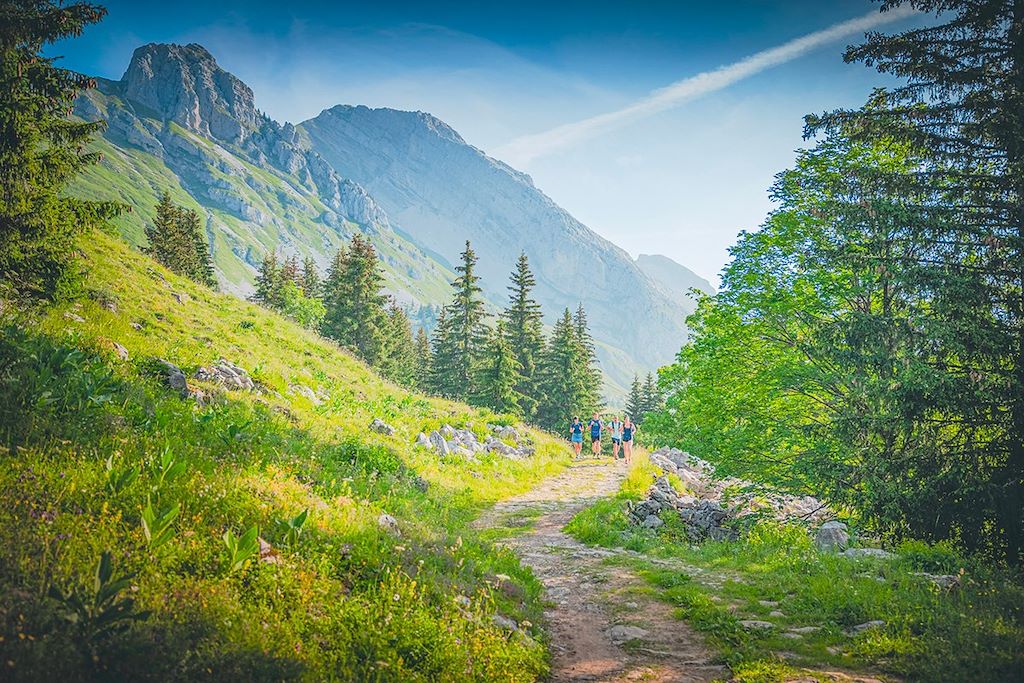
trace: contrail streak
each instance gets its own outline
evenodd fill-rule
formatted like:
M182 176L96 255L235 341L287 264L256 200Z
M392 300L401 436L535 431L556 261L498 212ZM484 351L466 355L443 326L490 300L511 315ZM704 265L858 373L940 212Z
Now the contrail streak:
M910 6L905 6L886 12L872 12L864 16L839 23L822 30L794 39L779 46L756 53L737 62L684 79L658 90L624 108L559 126L544 132L520 137L496 149L493 155L515 165L522 166L539 157L590 138L634 120L666 110L685 102L722 89L767 69L793 60L817 48L837 40L906 18L916 13Z

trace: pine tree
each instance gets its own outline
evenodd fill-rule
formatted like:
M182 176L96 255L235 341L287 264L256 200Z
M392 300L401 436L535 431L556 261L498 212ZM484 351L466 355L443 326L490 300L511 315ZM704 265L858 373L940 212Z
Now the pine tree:
M371 243L360 235L356 233L347 249L340 250L335 258L324 284L324 299L326 313L322 326L322 333L347 348L372 365L378 362L384 349L387 320L386 305L389 298L383 294L383 274L375 251Z
M539 403L540 391L538 368L544 345L541 306L530 296L536 282L525 253L520 253L516 268L511 275L511 283L508 287L509 293L509 305L501 315L506 325L508 342L520 367L521 379L515 389L522 397L520 404L520 413L528 418L534 414Z
M93 135L104 127L102 122L83 123L67 116L80 93L96 85L93 79L54 66L56 58L42 56L44 46L81 34L84 28L101 20L107 12L100 6L83 3L65 4L51 0L6 0L0 4L0 287L10 287L15 294L58 299L72 294L78 287L78 269L74 267L75 241L78 235L120 211L119 204L87 202L68 196L65 187L83 168L99 161L99 154L85 149Z
M292 282L301 288L303 282L297 257L293 254L284 260L281 267L281 276L285 282Z
M143 231L148 241L144 251L158 262L164 265L176 262L177 234L179 225L178 220L179 209L173 202L169 192L165 191L158 202L154 221L152 225L147 225Z
M645 400L642 383L636 374L632 381L625 409L627 414L634 423L641 424L645 410Z
M877 472L881 484L858 483L866 489L891 489L896 476L907 482L907 489L922 489L921 473L936 472L932 487L958 478L947 470L953 462L975 477L982 471L989 484L976 484L971 497L949 495L879 503L904 517L887 520L895 527L909 526L919 533L951 534L973 544L996 540L1014 560L1024 559L1024 219L1024 3L1020 0L885 0L883 12L906 5L939 18L935 24L894 35L871 33L864 44L847 49L846 61L860 61L908 81L903 86L877 90L866 108L808 117L807 135L839 131L858 143L889 148L902 144L924 157L907 171L877 174L873 185L885 184L889 193L911 205L917 215L904 218L893 249L876 262L888 272L897 274L929 299L922 303L930 343L922 373L930 376L922 393L901 390L902 406L892 406L903 415L885 420L869 412L841 423L846 443L857 440L856 470L861 478ZM923 437L913 451L890 449L893 440L880 433L894 425L914 425L914 436L925 435L936 424L946 425L940 439ZM968 501L958 510L936 511L940 499L949 506L954 499ZM893 340L913 355L911 334ZM864 347L855 361L872 361L872 350ZM896 384L880 376L879 391ZM937 519L955 520L935 529ZM981 500L995 501L990 507L976 503Z
M428 384L430 393L451 398L453 394L449 393L456 382L455 377L457 364L456 353L452 340L453 333L449 316L446 308L441 308L431 339L431 361Z
M179 232L182 239L187 246L187 253L188 263L183 274L197 282L212 288L217 285L208 241L197 212L193 210L178 210Z
M641 389L642 405L642 413L637 420L638 424L643 422L643 417L649 413L657 411L662 407L663 401L657 382L653 373L648 373Z
M148 243L144 250L161 264L176 273L213 288L216 284L209 246L198 213L193 210L187 210L174 204L169 193L165 191L156 205L156 214L153 224L144 228Z
M283 307L282 281L279 263L275 253L271 252L264 256L258 273L255 279L255 292L250 298L255 302L272 309L279 309Z
M567 308L556 323L542 357L541 371L542 399L537 415L537 421L543 427L553 430L561 430L574 415L583 416L588 407L585 402L588 389L583 384L583 377L579 370L578 365L581 359L581 351L571 313Z
M580 375L580 385L585 388L580 400L587 415L603 408L603 402L601 398L602 374L597 362L596 349L593 339L589 331L587 316L581 302L573 317L573 324L578 348L579 358L577 364L577 371Z
M519 363L508 339L504 321L499 320L488 341L477 371L476 388L473 398L474 403L488 407L497 412L516 414L521 414L521 406L525 397L516 388L523 382Z
M478 260L468 240L464 251L461 255L462 261L456 268L458 276L452 284L455 296L447 308L448 340L451 347L447 361L451 364L446 368L447 384L441 388L441 394L464 400L474 393L474 370L486 341L486 329L484 325L484 303L481 297L481 289L475 269Z
M307 257L303 260L300 286L305 296L311 298L320 298L322 295L322 284L320 275L315 262L312 258Z
M382 375L403 386L412 388L416 386L418 357L416 343L413 337L409 318L402 308L393 301L388 305L385 329L385 341L378 367Z
M433 363L430 340L424 327L419 327L417 331L415 342L416 350L416 368L415 385L420 391L427 392L431 391L431 385L430 381L431 373L431 368Z

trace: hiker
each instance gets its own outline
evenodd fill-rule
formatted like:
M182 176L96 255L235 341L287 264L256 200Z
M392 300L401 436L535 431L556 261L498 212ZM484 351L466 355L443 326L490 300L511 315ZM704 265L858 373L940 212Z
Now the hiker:
M591 449L594 457L599 457L601 453L601 439L602 423L599 416L595 411L589 424L591 439Z
M570 436L570 440L574 449L576 458L580 458L583 439L583 426L578 416L572 418L572 422L569 429Z
M631 463L632 447L635 434L638 428L631 420L627 414L622 425L622 444L625 461L628 466Z
M622 440L623 424L617 415L613 415L611 420L608 424L613 447L613 459L617 461L619 458L619 451L622 444Z

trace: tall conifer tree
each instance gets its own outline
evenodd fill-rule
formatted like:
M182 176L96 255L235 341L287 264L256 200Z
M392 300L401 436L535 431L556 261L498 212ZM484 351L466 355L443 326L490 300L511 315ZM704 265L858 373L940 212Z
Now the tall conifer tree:
M481 360L477 369L476 388L473 398L474 402L499 412L517 414L521 414L521 407L525 397L516 389L522 382L519 362L509 342L504 320L499 320L488 340Z
M539 402L540 390L538 368L544 346L541 307L531 296L536 282L525 253L521 253L510 279L509 292L509 303L502 315L506 328L508 342L520 367L521 378L515 389L521 395L520 412L527 417L533 416Z
M104 127L104 122L83 123L68 116L76 97L96 84L92 79L54 65L57 58L43 56L44 47L80 34L85 27L101 20L107 11L98 5L34 0L6 0L0 4L0 286L9 286L19 295L56 298L72 294L78 286L78 269L74 267L75 239L81 233L118 212L118 204L87 202L68 196L64 188L83 168L99 161L98 152L85 150L93 135Z
M387 320L386 305L389 298L383 294L383 274L375 251L371 243L360 235L356 233L347 249L340 250L333 262L324 286L324 299L326 314L322 324L322 333L355 353L370 364L376 364L384 351Z

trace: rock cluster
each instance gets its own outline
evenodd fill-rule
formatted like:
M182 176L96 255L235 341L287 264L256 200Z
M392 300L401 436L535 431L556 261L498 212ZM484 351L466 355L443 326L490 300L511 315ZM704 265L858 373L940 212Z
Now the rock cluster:
M256 385L245 370L223 358L221 358L212 365L207 367L200 367L194 375L195 379L202 381L211 382L229 390L246 391L252 391Z
M628 512L634 522L646 528L657 528L663 524L660 514L666 511L675 511L684 523L687 535L691 541L698 542L709 539L714 540L725 540L735 538L738 533L727 525L731 513L717 500L699 499L693 496L678 493L666 477L662 476L658 478L649 490L646 500L630 505Z
M647 528L657 528L663 524L661 513L671 511L677 513L684 523L687 535L694 542L736 538L735 520L754 514L768 514L781 521L801 519L812 522L822 522L833 514L822 502L810 496L800 497L777 493L767 494L750 492L755 488L751 482L733 478L719 479L715 477L713 468L709 463L680 450L671 448L662 448L650 454L651 462L668 474L676 475L684 486L686 493L677 492L666 475L659 477L648 491L645 499L628 507L632 522Z
M416 445L434 452L441 457L455 455L472 460L478 454L487 452L496 453L511 459L521 459L531 456L535 450L531 439L526 435L521 435L515 427L487 425L491 433L482 442L470 428L457 429L447 424L427 435L422 432L417 436ZM514 445L506 442L511 441Z

